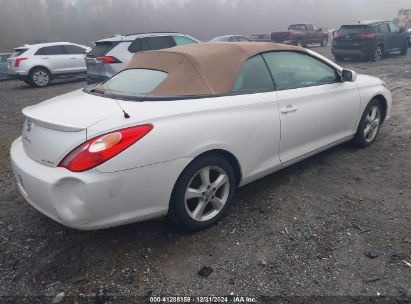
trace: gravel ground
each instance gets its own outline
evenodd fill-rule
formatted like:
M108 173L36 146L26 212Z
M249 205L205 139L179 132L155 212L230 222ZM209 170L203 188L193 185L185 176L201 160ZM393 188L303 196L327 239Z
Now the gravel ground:
M346 144L336 147L240 189L227 216L220 224L205 231L193 234L186 234L167 222L160 220L141 223L100 231L82 232L66 228L44 216L28 205L19 193L12 175L9 160L9 149L12 142L19 135L23 119L20 109L85 85L83 80L61 81L45 89L34 89L19 81L4 81L0 83L0 303L17 303L28 301L72 303L80 293L88 296L80 300L94 303L139 301L138 296L163 295L186 296L221 296L230 294L257 297L287 297L330 296L327 301L366 297L387 296L389 304L395 298L404 300L411 295L411 55L405 56L393 55L378 64L366 62L343 62L343 66L384 79L392 89L394 100L392 118L384 127L376 144L367 149L357 150ZM199 277L198 272L204 265L214 269L208 277ZM331 58L329 48L313 49Z

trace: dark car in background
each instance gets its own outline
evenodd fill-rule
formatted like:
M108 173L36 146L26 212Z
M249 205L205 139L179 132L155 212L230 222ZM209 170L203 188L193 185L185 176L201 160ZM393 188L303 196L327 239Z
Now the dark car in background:
M305 47L310 44L319 44L324 47L328 44L329 33L322 28L316 25L312 24L293 24L288 27L288 31L278 32L273 32L271 35L271 40L274 42L287 44L300 46Z
M219 36L212 39L208 42L250 42L252 41L248 38L244 36L240 35L226 35L224 36Z
M9 78L8 71L8 58L10 57L11 53L0 53L0 79L7 79Z
M393 22L387 21L361 21L356 23L344 25L341 27L333 41L332 52L337 61L347 58L364 58L378 62L386 55L395 51L399 51L402 55L406 55L407 53L409 41L409 34L403 29L399 29Z

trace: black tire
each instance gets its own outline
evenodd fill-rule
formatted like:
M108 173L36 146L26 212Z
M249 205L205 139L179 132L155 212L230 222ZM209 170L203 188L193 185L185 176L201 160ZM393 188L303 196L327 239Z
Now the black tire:
M51 82L51 76L50 72L47 69L39 67L37 68L33 68L30 72L29 77L29 81L31 85L37 88L40 88L48 86Z
M31 85L32 85L30 81L28 80L23 80L26 84Z
M306 45L302 39L300 39L296 41L296 46L303 47L304 47L305 49Z
M384 54L384 50L383 46L379 45L377 45L374 51L370 56L370 61L374 62L378 62L382 60Z
M378 136L383 120L383 114L381 101L373 98L367 106L363 114L356 133L354 137L353 142L357 147L361 148L365 148L373 144ZM379 116L379 123L377 127L377 131L371 140L367 139L365 133L366 127L371 123L366 120L371 111L375 106L378 110Z
M205 229L217 223L224 215L231 202L237 187L235 172L231 165L228 161L218 154L209 154L195 160L188 165L182 173L177 181L172 194L168 216L174 223L186 230L193 231L197 231ZM200 189L203 184L199 173L206 168L211 168L209 167L218 169L225 173L227 178L228 189L224 189L226 200L224 206L219 210L214 210L214 202L210 201L203 204L206 206L201 214L206 216L203 220L198 220L194 219L194 211L200 204L201 198L205 201L211 200L218 196L223 194L223 190L220 194L217 193L222 187L214 191L214 195L207 192L212 191L213 193L213 188L200 190L202 197L194 198L186 200L186 190L197 182L200 182L197 189ZM213 182L213 171L210 171L210 181ZM207 219L207 211L213 217ZM212 212L217 212L214 216ZM208 207L210 210L206 211Z
M321 43L321 47L326 47L328 44L328 38L329 37L325 36L322 41Z
M407 55L409 46L409 40L407 39L404 43L404 44L401 50L401 55Z

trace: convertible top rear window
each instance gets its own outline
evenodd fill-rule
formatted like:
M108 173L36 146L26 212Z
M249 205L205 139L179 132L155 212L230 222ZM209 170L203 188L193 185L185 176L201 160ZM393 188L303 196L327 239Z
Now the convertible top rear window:
M102 84L101 83L100 89L107 89L112 92L123 95L143 95L147 94L151 92L158 86L167 78L168 74L162 71L145 69L129 69L121 72L117 74Z

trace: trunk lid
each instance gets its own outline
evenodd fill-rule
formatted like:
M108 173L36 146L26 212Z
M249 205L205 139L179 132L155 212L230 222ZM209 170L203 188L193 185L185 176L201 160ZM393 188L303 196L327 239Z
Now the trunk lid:
M121 115L121 111L116 104L114 100L88 94L80 90L58 97L49 100L40 104L23 109L23 113L26 118L23 128L22 134L24 150L27 155L34 160L49 166L57 166L60 160L73 149L87 140L87 128L113 115Z

